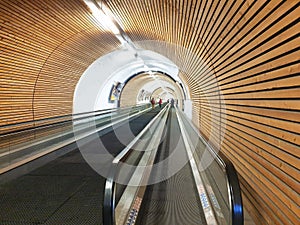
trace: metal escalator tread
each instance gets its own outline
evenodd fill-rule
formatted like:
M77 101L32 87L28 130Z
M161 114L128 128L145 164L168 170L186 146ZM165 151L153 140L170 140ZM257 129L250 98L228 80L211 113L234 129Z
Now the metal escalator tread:
M118 155L120 151L124 149L133 139L146 125L146 124L150 122L160 110L156 108L144 114L143 114L131 121L126 122L124 125L115 129L114 132L110 132L103 135L100 138L104 146L110 154L114 156L114 157ZM97 146L99 141L95 141L90 143L90 145L94 145Z
M104 189L105 179L94 171L86 162L78 149L75 150L56 159L35 170L8 182L0 185L0 225L16 224L24 225L35 224L54 225L52 224L66 225L83 224L88 225L92 224L97 225L102 225L102 210L103 198L102 194ZM133 133L139 132L157 113L160 109L155 109L129 122ZM119 151L122 151L122 146L113 145L114 140L109 139L114 131L106 134L107 147L118 147ZM89 143L89 147L93 147L94 143ZM119 153L115 150L114 154Z
M194 183L192 172L188 162L183 168L174 175L168 179L159 183L151 185L147 187L137 219L136 225L202 225L206 224L204 213L198 196L195 181ZM160 151L154 163L156 163L168 156L172 150L173 143L168 143L171 135L175 140L179 140L179 136L180 134L178 122L176 118L175 112L171 109L168 121L169 131L165 140L167 143L160 145L164 147L158 150ZM155 176L155 174L151 174L151 176ZM182 143L175 143L176 144L184 144ZM178 138L174 137L176 134Z

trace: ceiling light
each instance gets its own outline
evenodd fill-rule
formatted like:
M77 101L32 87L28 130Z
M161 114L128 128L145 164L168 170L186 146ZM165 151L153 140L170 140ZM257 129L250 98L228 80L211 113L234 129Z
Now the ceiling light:
M116 35L120 34L120 31L111 18L107 15L105 13L94 0L83 0L92 12L93 16L97 19L97 21L101 24L108 30L109 30Z

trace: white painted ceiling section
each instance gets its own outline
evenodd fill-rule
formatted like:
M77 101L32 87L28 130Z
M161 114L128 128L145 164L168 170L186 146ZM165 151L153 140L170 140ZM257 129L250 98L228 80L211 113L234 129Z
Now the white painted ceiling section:
M178 67L171 61L165 57L152 51L146 50L134 49L134 51L127 48L122 49L110 53L98 59L88 67L88 69L84 72L76 86L73 99L73 113L87 112L116 107L116 103L109 103L109 97L112 86L115 82L123 83L135 74L149 70L152 71L159 71L168 74L176 81L182 84L178 75Z
M145 90L151 93L152 93L156 90L160 88L162 89L162 91L166 93L164 101L165 101L171 98L177 98L182 95L179 94L181 93L177 93L176 88L170 83L164 80L162 80L159 78L153 78L153 81L148 82L143 85L140 89L140 91L143 90ZM176 96L174 96L170 93L169 92L168 88L173 89L176 94ZM137 98L137 103L139 103L138 100Z

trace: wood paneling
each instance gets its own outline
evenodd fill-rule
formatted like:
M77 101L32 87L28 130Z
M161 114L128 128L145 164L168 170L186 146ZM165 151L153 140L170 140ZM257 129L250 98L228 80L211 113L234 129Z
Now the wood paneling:
M300 120L299 31L299 1L290 0L286 1L190 1L176 0L172 1L148 0L129 4L129 0L120 1L106 0L109 6L133 41L143 48L155 51L171 59L181 70L182 79L188 84L193 102L193 120L205 137L216 147L221 146L221 150L232 160L239 173L245 205L257 224L297 224L299 220L299 188Z
M180 69L180 76L188 86L193 104L193 120L202 134L232 160L239 174L245 205L257 224L297 224L299 220L299 183L300 121L299 30L299 0L277 1L261 1L247 0L225 1L146 0L142 1L122 0L106 0L109 7L124 30L137 46L160 53L174 62ZM77 82L84 70L97 58L118 46L116 38L99 27L82 2L78 0L62 1L39 1L35 0L17 1L2 0L0 4L0 108L1 125L63 114L71 112L73 92Z
M30 0L22 1L18 0L14 1L2 0L0 4L0 106L0 126L37 119L72 113L73 92L81 75L90 64L99 57L119 47L119 43L113 35L101 28L92 16L83 2L74 0L67 1L44 1Z

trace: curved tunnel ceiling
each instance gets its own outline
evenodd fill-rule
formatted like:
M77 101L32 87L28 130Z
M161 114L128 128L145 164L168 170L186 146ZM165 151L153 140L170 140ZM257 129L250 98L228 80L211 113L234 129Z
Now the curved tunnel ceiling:
M183 99L183 90L178 86L174 80L167 76L161 73L142 73L135 76L128 81L123 88L122 93L121 91L120 106L122 107L135 105L141 103L149 103L151 97L155 97L156 98L160 97L159 95L165 92L170 93L174 98ZM167 101L167 98L162 100ZM141 97L142 93L144 98Z
M134 74L143 73L146 69L148 72L155 71L160 71L165 74L167 74L174 80L182 84L182 82L179 77L179 71L177 67L173 62L159 54L152 51L139 49L132 50L125 47L114 51L101 57L91 64L81 77L76 86L73 98L73 113L87 112L109 108L113 108L117 106L116 102L112 101L109 101L113 86L117 83L125 84Z
M135 46L161 54L173 62L179 69L179 77L188 89L193 105L193 121L205 138L217 149L223 152L234 164L239 174L244 203L257 224L297 224L299 212L299 168L300 124L299 31L299 1L261 1L245 0L229 1L139 0L106 0L108 7ZM118 39L99 24L82 0L58 0L46 1L30 0L1 0L0 5L0 102L0 125L9 124L36 119L72 113L75 87L86 69L100 57L121 48L121 44Z

